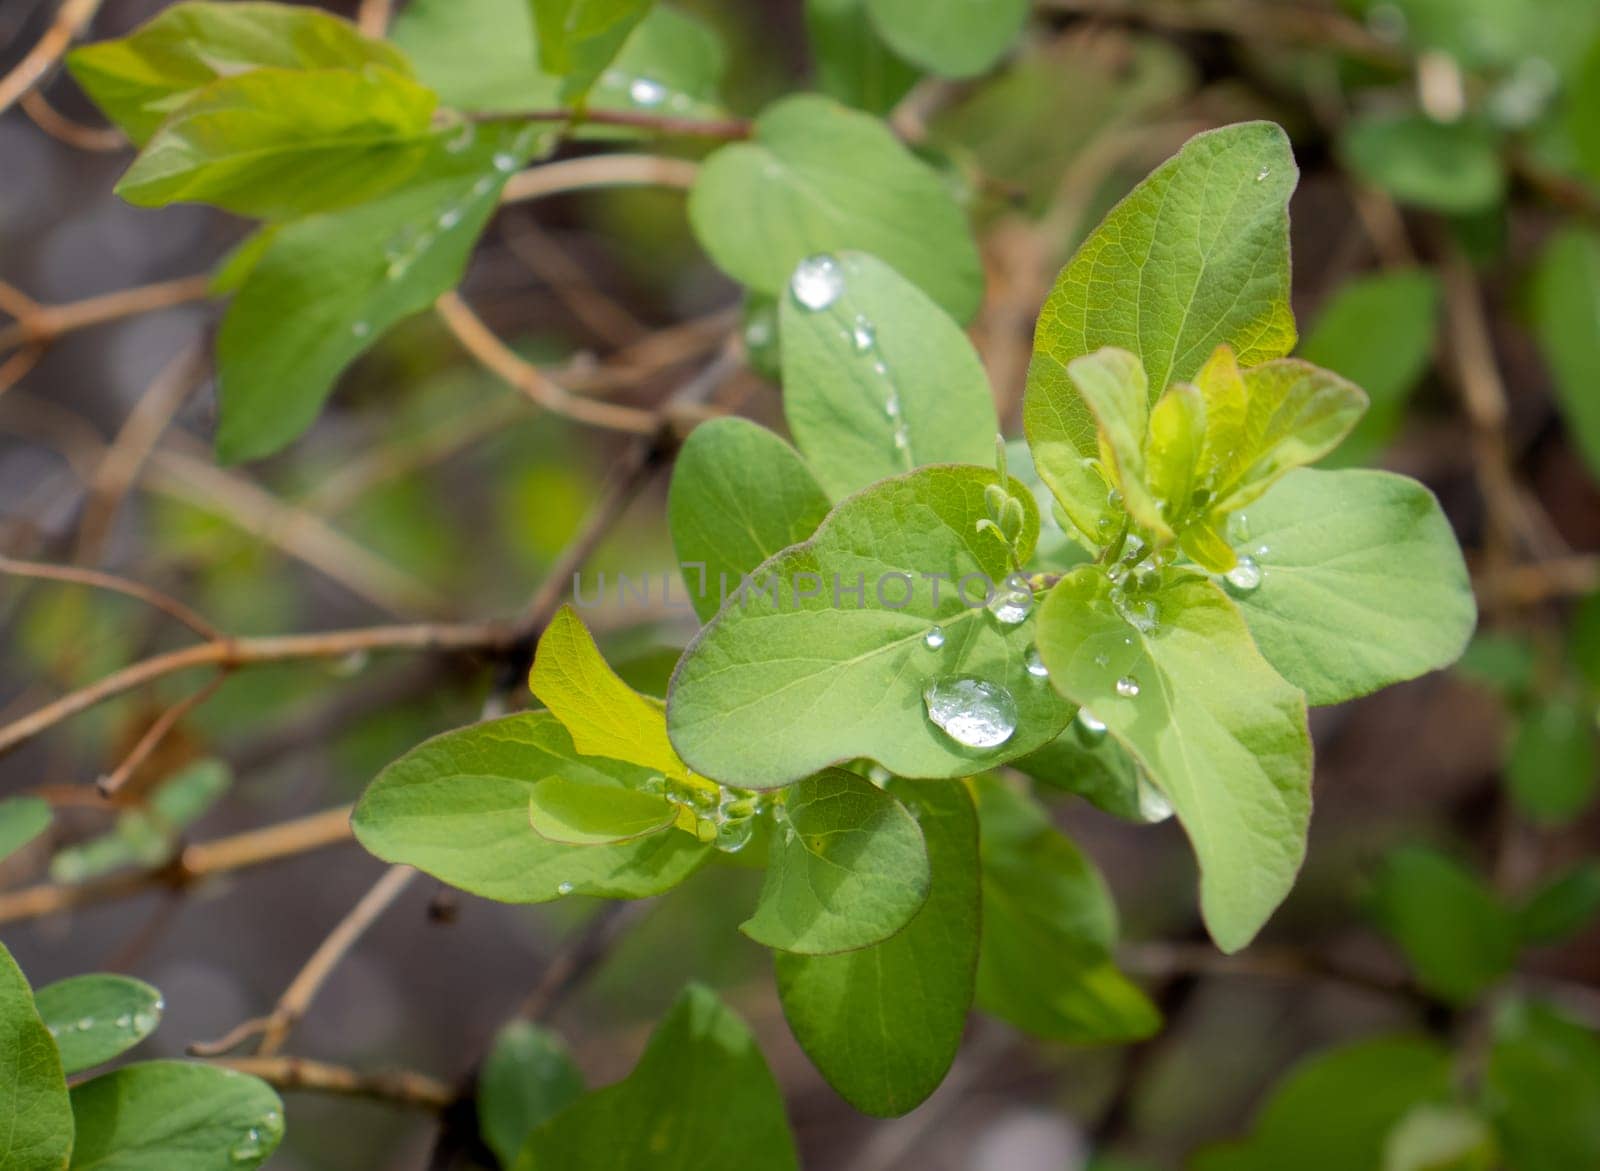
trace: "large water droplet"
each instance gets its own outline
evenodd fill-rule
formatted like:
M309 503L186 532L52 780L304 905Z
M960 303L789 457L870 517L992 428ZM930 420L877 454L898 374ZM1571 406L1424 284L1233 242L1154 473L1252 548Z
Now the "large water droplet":
M659 105L667 95L666 87L660 83L646 78L637 78L629 85L629 95L631 100L638 105L649 107Z
M956 742L971 748L991 748L1006 742L1015 732L1018 716L1016 704L1009 692L1001 686L971 677L953 677L932 682L924 689L923 700L929 718Z
M1263 573L1257 562L1248 555L1239 558L1236 566L1225 573L1224 580L1230 591L1236 594L1248 594L1256 590L1262 583Z
M1001 583L987 603L987 608L996 621L1005 626L1015 626L1027 618L1033 606L1033 593L1025 583L1009 580Z
M1131 676L1123 676L1116 681L1115 690L1118 696L1125 698L1136 698L1140 693L1141 689L1139 683Z
M796 268L790 282L791 291L797 303L808 310L817 311L826 309L838 299L844 289L844 277L840 266L833 257L826 255L816 255L802 260Z
M925 634L923 638L924 643L928 648L937 650L945 644L946 638L945 632L941 626L933 625Z
M715 848L724 853L736 853L743 849L752 839L754 832L754 818L746 818L726 821L717 827L715 842Z
M1048 678L1049 671L1036 647L1030 647L1026 656L1026 669L1029 674L1037 678Z
M1107 734L1107 725L1086 708L1080 707L1074 719L1074 730L1080 742L1087 746L1092 747L1103 741Z

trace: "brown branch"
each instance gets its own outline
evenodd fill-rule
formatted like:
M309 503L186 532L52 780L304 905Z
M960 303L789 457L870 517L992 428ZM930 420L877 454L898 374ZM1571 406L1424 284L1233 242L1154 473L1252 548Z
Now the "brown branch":
M741 140L751 137L753 126L747 119L698 119L654 114L642 111L590 109L581 112L564 108L527 111L474 113L470 117L477 122L538 123L561 123L566 132L586 124L620 126L649 131L660 135L709 138L723 140Z
M193 276L131 288L59 305L34 305L27 311L18 315L11 306L3 306L17 318L12 326L0 331L0 351L27 343L48 344L68 333L132 316L174 307L206 298L211 277L203 273Z
M214 695L226 678L226 672L219 671L213 678L194 692L168 707L151 725L112 773L100 778L96 786L101 795L109 799L114 799L121 795L126 799L137 794L122 794L123 788L178 723Z
M74 39L83 32L100 6L102 0L64 0L53 23L17 65L0 80L0 112L4 111L41 81L63 54Z
M39 128L52 137L76 149L100 153L119 151L130 146L129 141L121 131L113 127L98 127L85 125L62 114L52 106L40 91L34 89L22 95L19 106Z
M224 636L221 631L181 601L151 587L112 574L94 570L21 560L0 555L0 573L21 577L85 586L129 596L160 610L208 640L221 640Z
M692 186L698 171L698 164L690 160L643 154L616 153L581 157L535 166L512 176L503 189L501 203L518 203L578 190L619 186L657 186L686 189Z
M370 38L381 39L386 35L392 14L393 0L360 0L356 19L357 25L362 34Z
M330 1093L374 1100L435 1112L443 1110L454 1099L450 1087L424 1074L402 1070L365 1073L329 1063L301 1057L239 1057L215 1059L212 1064L255 1076L280 1090Z

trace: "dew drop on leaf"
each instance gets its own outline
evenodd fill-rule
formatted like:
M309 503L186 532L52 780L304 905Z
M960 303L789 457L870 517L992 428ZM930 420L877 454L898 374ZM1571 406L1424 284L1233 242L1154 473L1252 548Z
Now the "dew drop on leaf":
M1133 698L1139 696L1141 688L1139 684L1132 676L1123 676L1116 681L1115 690L1118 696L1125 698Z
M1049 674L1048 668L1044 663L1036 647L1030 647L1026 656L1026 668L1029 674L1037 678L1047 678Z
M802 260L794 271L790 284L795 301L804 308L811 311L821 311L832 305L843 292L844 278L840 267L833 257L826 255L815 255Z
M574 889L574 884L569 881L564 881L558 884L557 889L558 894L563 896L571 894Z
M1005 626L1014 626L1024 621L1032 610L1033 602L1032 591L1024 584L1009 581L1001 584L987 603L987 609L997 622Z
M930 649L940 649L945 643L946 637L942 626L934 625L926 632L923 638L924 644Z
M1015 700L1004 687L971 677L953 677L935 681L924 688L923 699L928 718L956 742L971 748L993 748L1007 741L1015 732L1018 715Z
M754 821L752 817L726 821L717 827L715 842L716 849L725 853L736 853L743 849L752 839L754 831Z
M871 324L864 316L858 315L855 320L851 333L852 342L856 351L862 353L870 351L875 343L875 332Z
M633 80L629 87L629 95L632 101L640 106L651 107L659 105L665 98L667 93L666 88L660 83L644 77Z
M1249 555L1240 557L1235 567L1224 574L1224 580L1231 593L1248 595L1262 585L1263 573L1257 562Z
M1096 745L1103 741L1107 734L1107 725L1096 717L1086 708L1079 708L1073 723L1074 731L1080 742L1089 747Z

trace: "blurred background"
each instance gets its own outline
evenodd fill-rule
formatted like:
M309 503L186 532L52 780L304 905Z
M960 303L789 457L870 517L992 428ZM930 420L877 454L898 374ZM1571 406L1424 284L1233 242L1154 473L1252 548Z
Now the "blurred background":
M735 930L754 892L752 875L721 868L646 906L597 974L555 1019L594 1083L625 1074L655 1019L689 977L711 982L749 1019L782 1086L808 1167L1053 1171L1078 1167L1089 1136L1109 1139L1140 1166L1177 1169L1198 1145L1239 1133L1272 1081L1305 1052L1389 1027L1460 1033L1468 1024L1429 998L1395 992L1407 979L1380 912L1395 849L1423 847L1469 866L1505 900L1519 900L1600 851L1594 804L1600 614L1600 453L1600 7L1591 0L1418 0L1350 6L1043 0L1016 55L985 80L914 85L893 111L894 126L948 177L981 227L989 295L972 330L1014 436L1034 316L1058 268L1107 206L1197 130L1261 116L1289 129L1303 175L1291 208L1300 353L1363 384L1375 406L1337 461L1395 468L1435 489L1468 552L1484 617L1461 667L1314 715L1316 812L1306 873L1255 949L1232 961L1211 952L1197 924L1191 858L1176 826L1132 827L1062 795L1058 822L1105 870L1123 917L1127 968L1145 977L1169 1015L1165 1033L1133 1051L1052 1048L977 1017L947 1085L906 1119L880 1124L850 1111L813 1071L783 1025L765 953ZM230 635L276 634L425 618L484 619L516 613L581 524L627 441L540 413L471 359L431 314L400 327L351 369L315 429L280 457L221 469L208 453L216 414L206 355L219 310L184 283L164 310L77 320L41 339L11 325L34 310L207 273L245 233L244 223L197 207L141 211L110 193L131 154L62 72L0 121L0 555L107 569L176 595ZM124 969L163 989L168 1015L145 1053L170 1056L266 1011L314 948L384 869L351 841L172 892L155 885L38 917L12 896L159 867L179 842L208 841L352 802L380 767L430 734L477 719L497 680L472 658L402 654L238 670L186 714L130 782L141 799L115 806L92 791L163 714L206 681L190 672L97 706L0 758L0 797L40 792L58 811L49 834L0 866L0 932L35 985L85 970ZM628 368L618 401L655 405L729 343L741 357L717 402L781 427L760 314L697 250L677 191L591 191L502 210L476 254L460 294L495 331L535 363ZM418 881L341 965L296 1033L292 1051L365 1068L398 1064L454 1079L596 907L580 900L518 909L455 894ZM156 609L98 589L0 575L0 723L190 636ZM274 1169L346 1171L423 1165L433 1123L389 1106L297 1093ZM780 93L817 85L801 0L682 0L726 45L725 105L747 115ZM1524 950L1519 978L1600 1023L1600 937L1592 926ZM662 475L650 483L591 559L587 575L673 571ZM607 655L659 689L693 616L628 611L600 618ZM0 73L11 68L54 20L55 0L0 0ZM119 36L163 7L158 0L106 0L90 35Z

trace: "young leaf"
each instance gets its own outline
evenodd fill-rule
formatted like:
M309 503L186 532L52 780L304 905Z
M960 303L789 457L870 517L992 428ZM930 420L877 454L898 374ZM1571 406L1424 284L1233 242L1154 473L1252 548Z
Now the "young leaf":
M262 1080L227 1069L178 1061L152 1061L122 1067L73 1087L71 1098L76 1137L71 1167L75 1170L133 1171L156 1166L165 1171L214 1171L219 1167L236 1167L246 1171L261 1165L274 1152L283 1135L282 1106L276 1093Z
M1497 1017L1484 1090L1487 1108L1498 1132L1507 1165L1522 1171L1563 1171L1600 1165L1600 1036L1537 1002L1512 1002Z
M828 498L797 451L770 430L744 419L729 417L710 421L695 428L679 452L672 474L667 507L669 529L696 613L705 622L715 615L724 600L738 590L742 579L772 555L811 536L829 510Z
M24 796L0 800L0 861L17 852L40 835L50 824L52 817L51 809L48 803L37 797Z
M1519 938L1523 943L1537 945L1559 943L1584 930L1600 913L1600 861L1588 860L1572 866L1537 889L1515 913Z
M497 205L502 184L546 139L500 126L481 130L472 143L454 153L438 145L407 188L355 209L313 216L282 226L248 274L223 319L217 342L220 421L216 443L219 460L233 462L270 455L299 435L315 419L339 374L394 324L426 308L458 282L480 232Z
M553 776L537 781L530 793L530 824L540 836L557 843L581 846L603 845L631 841L664 829L675 821L678 809L661 794L610 784L596 784Z
M1555 234L1543 248L1533 284L1533 315L1538 339L1551 372L1559 406L1572 436L1592 472L1600 477L1600 396L1593 392L1600 380L1600 335L1593 326L1600 307L1600 232L1571 226Z
M919 76L916 69L890 52L868 17L867 0L805 0L806 25L814 62L818 90L846 105L880 116L888 113L910 89Z
M794 440L821 484L835 500L887 477L933 463L991 464L999 425L985 370L965 333L926 295L882 261L864 253L813 256L801 262L780 305L784 410Z
M1436 121L1420 113L1362 117L1351 123L1342 140L1341 153L1352 172L1401 201L1449 214L1467 215L1493 208L1503 198L1505 181L1495 134L1485 123L1470 118L1448 123Z
M577 754L569 735L550 711L524 713L449 732L425 742L384 769L366 790L351 820L357 838L368 851L385 860L413 865L448 883L484 897L507 902L545 902L571 893L616 898L641 898L661 893L683 881L704 862L710 850L685 833L663 833L616 845L566 846L544 839L528 823L533 788L548 776L624 789L641 788L654 773L634 765Z
M1388 1037L1346 1045L1306 1059L1276 1088L1258 1116L1249 1140L1205 1151L1192 1165L1195 1171L1350 1171L1356 1168L1381 1169L1385 1143L1396 1124L1418 1105L1448 1100L1452 1093L1450 1054L1431 1039Z
M979 1006L1036 1037L1077 1043L1133 1041L1150 1035L1160 1027L1160 1015L1144 994L1117 971L1110 957L1117 935L1116 910L1098 872L1070 841L1054 830L1040 806L992 778L980 777L975 781L981 834L982 882L982 939L976 991Z
M1563 696L1539 703L1523 714L1516 728L1506 768L1510 794L1517 807L1533 821L1548 825L1565 825L1576 819L1593 803L1597 787L1597 761L1592 710Z
M1032 634L1021 602L1000 618L985 609L986 579L998 589L1012 569L1012 551L986 520L986 489L999 486L994 472L972 467L935 467L881 482L838 505L812 539L769 560L753 576L757 585L728 603L690 646L675 674L668 701L668 729L678 753L701 774L753 789L779 787L835 763L865 755L902 777L959 777L1036 747L1061 731L1070 710L1027 666ZM1024 563L1037 537L1038 519L1026 488L1012 480L1011 496L1022 507L1024 522L1014 550ZM955 734L930 719L930 703Z
M1479 876L1449 858L1422 847L1396 849L1386 859L1373 891L1373 911L1380 925L1402 948L1422 987L1451 1004L1469 1004L1486 988L1509 972L1516 958L1517 933L1514 918Z
M774 955L778 989L786 1019L798 1042L832 1087L856 1109L881 1118L902 1115L918 1105L941 1083L958 1050L973 994L979 931L978 843L976 815L966 786L958 782L912 782L891 779L887 792L914 811L926 842L930 880L928 899L903 930L873 946L834 956L803 956L781 951Z
M619 52L629 35L649 11L653 0L529 0L532 6L538 45L539 64L544 71L561 79L561 97L574 104L581 104L585 95Z
M1114 208L1060 274L1039 316L1024 408L1025 428L1041 475L1071 512L1071 499L1083 499L1082 460L1098 457L1095 420L1067 376L1069 362L1109 345L1129 350L1141 360L1152 398L1160 395L1171 382L1192 380L1219 344L1232 346L1241 365L1252 366L1288 353L1296 335L1289 305L1288 199L1299 175L1282 129L1270 123L1253 121L1197 135ZM1085 502L1096 511L1104 506L1103 498Z
M143 145L192 94L215 81L258 68L314 70L340 69L361 70L370 64L403 74L410 71L405 55L386 43L363 37L351 23L311 7L259 2L212 3L193 0L169 6L128 36L77 48L67 55L67 67L87 94L138 145Z
M899 55L944 77L968 78L989 70L1014 43L1029 13L1028 0L866 0L868 12L883 38Z
M360 72L342 69L309 71L262 68L215 82L193 96L158 130L117 185L116 192L134 205L154 207L181 202L204 202L242 215L280 219L351 206L391 190L414 174L426 156L437 97L403 73L371 65Z
M477 1109L480 1133L502 1167L511 1167L531 1131L584 1094L584 1080L559 1038L554 1033L530 1022L518 1020L501 1028L484 1063L477 1094Z
M801 780L785 791L784 827L769 856L766 879L755 912L739 928L750 938L773 949L807 955L826 955L866 947L893 936L910 921L929 895L929 860L919 825L894 797L858 775L836 768Z
M857 250L873 254L920 287L961 324L971 319L981 299L984 278L969 224L944 183L931 169L911 155L880 120L814 95L798 95L771 105L757 120L752 141L728 145L706 159L688 202L693 232L719 268L756 291L775 296L784 290L800 260L819 253ZM760 218L747 214L752 206L763 208Z
M1150 416L1150 395L1143 368L1134 354L1114 347L1105 347L1072 360L1066 367L1069 380L1093 416L1101 465L1112 476L1112 487L1122 495L1124 505L1137 522L1165 536L1172 535L1145 481L1144 445Z
M35 1171L64 1171L73 1148L74 1121L57 1046L39 1015L28 982L4 945L0 943L0 1085L6 1088L0 1096L0 1166Z
M1477 613L1468 575L1452 530L1429 489L1405 477L1379 471L1302 469L1291 473L1232 522L1240 553L1251 557L1255 575L1224 580L1264 657L1315 705L1341 702L1448 665L1460 656L1473 631Z
M71 1075L99 1065L134 1047L157 1028L165 1005L159 992L149 985L132 978L109 974L91 974L64 979L37 990L34 998L39 1013L55 1039L65 1073Z
M1407 397L1427 368L1436 331L1439 291L1437 279L1426 269L1398 269L1345 281L1325 306L1299 348L1299 356L1310 363L1334 371L1367 392L1370 408L1339 447L1322 461L1322 467L1351 467L1371 461L1400 428Z
M606 662L574 609L569 604L558 609L541 637L530 676L531 690L567 728L576 750L583 755L623 761L670 776L685 776L687 769L669 742L661 706L628 687Z
M625 1080L586 1095L530 1133L513 1171L560 1171L579 1167L651 1168L657 1171L795 1171L798 1166L781 1094L746 1026L705 987L693 985L686 990L652 1036L637 1066Z
M1244 947L1288 892L1303 856L1310 803L1311 750L1303 694L1280 677L1259 653L1239 612L1214 583L1170 570L1147 600L1154 608L1154 621L1131 622L1121 613L1104 570L1087 566L1065 577L1048 596L1039 618L1039 648L1057 691L1088 709L1135 755L1171 802L1200 860L1202 912L1212 937L1225 952Z

